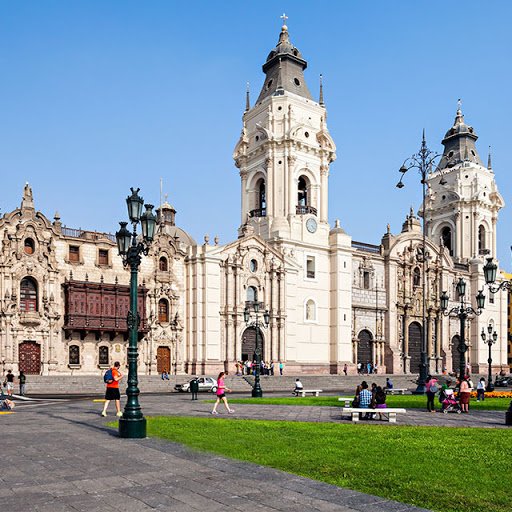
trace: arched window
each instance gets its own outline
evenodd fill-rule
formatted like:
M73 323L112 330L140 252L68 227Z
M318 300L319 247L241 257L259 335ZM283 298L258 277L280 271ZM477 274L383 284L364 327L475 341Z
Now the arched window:
M256 302L258 299L258 295L256 287L252 286L249 286L247 289L247 301L252 302Z
M299 207L305 207L309 205L308 190L308 185L307 178L304 176L300 176L298 183L298 203L297 203Z
M25 277L21 282L20 287L20 311L25 312L34 312L38 310L38 301L37 284L34 279L29 277Z
M258 192L258 201L257 208L264 210L266 207L266 187L265 180L261 178L258 182L257 188Z
M441 239L443 244L448 250L450 255L453 255L452 236L452 232L451 227L447 226L442 229L441 234Z
M316 306L315 302L311 299L310 299L306 302L305 307L305 320L308 321L315 321L316 319Z
M25 253L30 255L34 253L35 249L35 245L34 240L30 238L26 238L24 241L24 251Z
M413 271L413 286L420 286L421 282L421 277L420 270L417 266Z
M169 305L166 299L160 299L158 306L158 318L160 323L168 323L169 321Z
M478 229L478 245L479 253L482 254L485 252L486 246L486 236L485 227L481 224Z
M79 365L80 363L80 347L77 345L70 345L68 350L69 358L69 365Z
M109 348L106 346L100 346L99 349L99 365L101 366L105 366L109 365Z
M167 271L168 269L168 262L166 257L162 256L159 260L159 270L162 271Z

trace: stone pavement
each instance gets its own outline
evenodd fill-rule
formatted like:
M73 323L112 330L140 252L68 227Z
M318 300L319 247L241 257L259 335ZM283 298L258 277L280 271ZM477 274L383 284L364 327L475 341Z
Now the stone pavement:
M219 456L193 452L177 444L154 439L122 440L111 430L105 427L105 419L99 416L102 404L86 400L23 403L18 406L14 414L1 416L1 457L3 470L0 474L0 508L9 512L26 511L131 511L160 510L183 512L202 510L213 512L229 509L241 511L260 510L291 512L311 511L340 512L360 511L381 512L422 510L407 505L314 481L257 465L230 460ZM327 407L284 407L237 404L235 415L221 414L219 417L341 422L338 409ZM175 414L195 416L209 416L212 405L201 400L192 402L189 395L144 395L140 399L145 414ZM422 413L416 410L405 421L416 424L462 423L494 426L504 413L482 413L460 416Z

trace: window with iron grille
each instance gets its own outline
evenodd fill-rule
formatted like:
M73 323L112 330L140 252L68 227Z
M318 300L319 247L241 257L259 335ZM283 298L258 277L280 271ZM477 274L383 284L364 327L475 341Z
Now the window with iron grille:
M34 312L38 310L38 305L37 284L33 278L27 277L21 281L20 286L20 311L25 312Z
M100 346L99 349L99 365L104 366L109 365L109 348L106 346Z
M69 348L69 364L72 365L79 365L80 363L80 347L77 345L70 345Z
M158 307L158 314L159 322L162 323L168 323L169 321L169 306L167 300L163 299L160 299Z

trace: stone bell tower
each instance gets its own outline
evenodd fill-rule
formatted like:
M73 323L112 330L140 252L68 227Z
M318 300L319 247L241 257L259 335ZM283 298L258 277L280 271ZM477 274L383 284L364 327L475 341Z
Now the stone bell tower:
M327 245L329 229L328 222L328 184L329 166L336 157L335 145L327 129L326 114L321 84L319 101L313 99L305 80L304 74L307 64L299 50L291 43L287 26L283 23L277 45L269 54L263 68L265 79L256 103L251 107L248 92L241 136L236 146L233 157L240 171L241 183L241 222L240 235L247 232L254 232L267 240L302 241L308 243Z
M453 126L448 130L442 142L444 149L438 168L428 176L429 193L426 205L427 234L433 241L442 243L454 259L460 261L486 255L496 256L496 226L499 210L505 205L497 187L489 153L488 166L484 165L477 151L475 143L478 138L473 128L465 123L459 102Z

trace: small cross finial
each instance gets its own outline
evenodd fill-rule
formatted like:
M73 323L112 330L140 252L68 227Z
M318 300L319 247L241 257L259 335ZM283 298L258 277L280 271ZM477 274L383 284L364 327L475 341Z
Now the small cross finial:
M286 22L288 18L284 12L280 17L283 21L283 27L286 27Z

